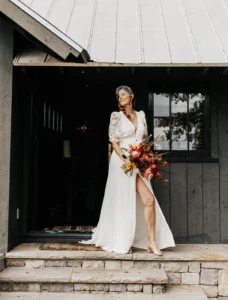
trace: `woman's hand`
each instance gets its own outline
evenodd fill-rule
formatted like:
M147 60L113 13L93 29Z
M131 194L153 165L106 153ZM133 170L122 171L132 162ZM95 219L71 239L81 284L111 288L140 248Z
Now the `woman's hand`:
M130 160L128 159L123 159L124 163L126 164L130 163Z

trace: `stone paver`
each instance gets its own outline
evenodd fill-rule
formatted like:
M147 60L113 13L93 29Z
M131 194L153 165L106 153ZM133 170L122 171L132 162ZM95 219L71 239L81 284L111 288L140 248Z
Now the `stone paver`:
M153 300L208 300L207 296L205 294L200 287L192 286L172 286L174 287L169 286L167 289L166 293L162 294L153 295Z
M202 264L202 268L216 269L227 270L228 270L228 262L203 262Z
M166 261L209 261L228 261L228 249L227 245L209 244L211 245L199 244L178 244L173 248L168 248L164 249L164 255L161 257L148 253L144 250L140 249L133 249L133 260L141 260Z
M40 282L49 283L51 282L56 283L67 283L70 281L70 277L73 270L72 268L59 268L61 269L55 268L45 268L45 270L41 268L39 269L28 268L24 268L12 267L13 268L8 268L3 270L0 274L0 282L6 282L11 283L9 282L32 283Z
M108 269L120 269L122 264L121 261L110 260L106 260L105 263L105 268Z
M187 287L189 286L182 287L178 286L176 287L168 287L166 294L158 294L154 295L150 294L128 294L124 293L120 294L116 293L112 294L101 294L103 293L95 294L71 293L36 293L0 293L0 300L14 300L18 299L23 300L184 300L208 300L202 289L193 286Z
M132 269L115 269L111 270L103 269L75 269L72 274L71 278L71 282L78 283L115 283L119 284L124 283L138 283L136 284L145 283L163 284L167 283L168 278L163 269L142 269L144 270L130 268Z
M190 262L189 265L189 272L198 273L196 272L200 273L200 263L198 262Z
M215 299L218 295L218 287L216 286L207 286L201 285L201 287L207 296L207 297L212 298L214 297Z
M2 293L0 291L0 300L37 300L39 298L40 294L38 293L33 293L23 292L13 293L15 292L9 293L10 292ZM51 300L51 298L48 299Z
M107 269L88 269L76 268L74 269L69 267L63 268L41 268L37 269L29 268L23 268L13 267L6 269L0 273L0 282L5 283L56 283L54 284L63 283L88 283L92 284L99 283L111 283L116 284L131 283L144 284L148 283L159 284L163 284L167 283L168 279L163 269L146 269L142 270L138 269L115 269L111 270Z
M138 294L116 294L118 293L112 294L104 294L100 293L96 294L70 293L44 293L40 294L28 293L0 293L0 300L154 300L152 295Z
M217 285L218 283L218 270L214 269L202 269L201 271L200 284L205 285Z
M210 262L217 261L228 262L228 249L227 245L209 244L211 245L199 244L178 244L173 248L166 248L164 251L164 255L161 257L146 252L146 250L133 248L133 254L120 254L112 252L102 251L73 251L65 250L61 251L43 250L39 250L40 243L31 244L33 243L22 243L16 247L6 254L6 258L15 258L38 259L79 259L84 260L91 259L104 259L139 260L146 261L144 260L171 261L205 261Z
M54 260L63 259L65 260L68 259L87 260L100 259L104 260L109 259L115 259L132 260L132 254L120 254L112 252L104 251L77 251L63 250L59 251L55 250L39 250L40 243L22 243L16 247L6 254L6 258L10 258L33 259L50 259Z
M220 270L219 273L219 279L218 286L219 296L221 296L228 297L228 270Z

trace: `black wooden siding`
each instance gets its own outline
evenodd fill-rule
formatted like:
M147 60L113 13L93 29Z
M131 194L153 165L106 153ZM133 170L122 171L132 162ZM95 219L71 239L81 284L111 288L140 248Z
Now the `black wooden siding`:
M155 194L174 235L176 243L228 243L228 89L224 88L226 84L215 82L212 87L210 93L211 127L211 157L218 158L218 162L170 162L169 166L169 170L172 174L165 175L169 181L167 182L162 181L154 183L154 188Z

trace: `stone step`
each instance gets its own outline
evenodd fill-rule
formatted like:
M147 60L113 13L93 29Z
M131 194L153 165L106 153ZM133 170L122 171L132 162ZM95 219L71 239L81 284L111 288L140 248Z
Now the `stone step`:
M80 293L37 293L15 292L10 293L4 292L0 292L0 299L5 300L14 300L18 299L23 300L206 300L208 299L203 292L199 287L189 286L177 286L173 287L168 287L166 294L155 294L151 295L141 294L132 294L134 293L128 294L124 293L118 294L119 293L98 294L92 293L88 294Z
M168 279L166 274L163 269L113 269L91 269L65 268L41 268L37 269L31 268L15 268L11 267L3 270L0 274L0 291L6 291L11 292L16 291L43 292L41 291L52 292L78 292L82 291L87 292L95 291L106 292L125 292L164 293Z

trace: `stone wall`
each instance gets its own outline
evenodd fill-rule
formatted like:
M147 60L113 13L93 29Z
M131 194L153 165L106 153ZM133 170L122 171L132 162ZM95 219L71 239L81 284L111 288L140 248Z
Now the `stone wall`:
M226 261L213 262L185 261L162 261L136 260L122 260L118 259L114 260L102 259L98 260L94 259L30 259L6 258L6 266L9 267L42 268L57 267L55 268L64 267L69 267L89 269L129 269L133 268L142 269L158 269L162 268L166 273L168 277L168 285L174 286L181 285L185 285L200 286L210 300L228 300L228 262ZM132 288L139 289L139 285L135 284ZM86 286L80 286L80 290L83 288L89 288ZM122 288L120 283L118 288ZM140 287L142 289L141 284Z
M0 273L4 268L5 263L4 260L4 254L0 254Z
M168 285L197 285L201 287L204 291L208 298L213 299L220 299L220 298L224 300L228 299L228 262L166 262L160 264L160 267L164 269L168 277Z

